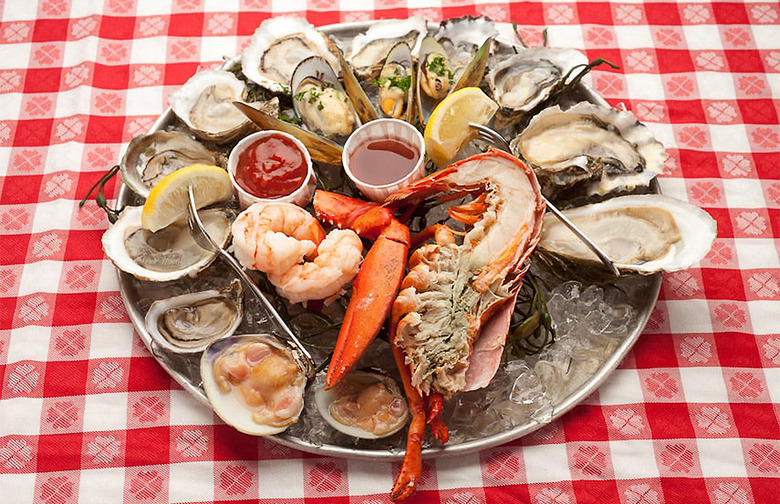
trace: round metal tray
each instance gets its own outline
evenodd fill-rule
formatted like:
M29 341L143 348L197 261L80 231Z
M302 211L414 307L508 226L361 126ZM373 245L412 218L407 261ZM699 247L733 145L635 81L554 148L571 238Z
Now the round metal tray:
M559 418L595 391L626 355L639 337L648 319L657 299L661 283L661 273L648 277L630 277L617 279L617 286L643 293L635 307L636 314L631 325L627 325L621 342L603 364L582 384L553 406L552 420ZM188 356L171 354L155 345L145 327L144 317L146 308L138 302L143 296L139 293L140 289L150 287L150 283L139 284L131 275L118 271L121 295L130 319L143 342L170 376L186 390L206 406L211 407L201 385L199 366L200 353ZM392 449L379 449L363 448L348 444L314 443L287 433L267 437L289 447L316 454L375 460L400 460L403 456L404 433L400 446ZM427 447L423 451L424 456L434 457L470 453L502 444L523 437L545 425L529 417L526 422L496 434L464 442ZM370 22L336 24L320 27L322 31L340 41L347 41L370 26ZM169 107L152 126L151 132L168 127L177 120ZM123 183L119 190L117 200L120 205L138 203L137 196ZM581 83L581 98L598 104L607 105L605 101ZM429 22L429 31L433 31L438 25ZM652 190L657 193L657 183ZM511 47L503 43L504 48ZM225 63L230 64L234 59Z

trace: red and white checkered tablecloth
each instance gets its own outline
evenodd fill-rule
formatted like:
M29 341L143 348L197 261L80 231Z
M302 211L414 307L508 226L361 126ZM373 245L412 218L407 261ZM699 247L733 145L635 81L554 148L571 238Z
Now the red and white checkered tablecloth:
M337 0L0 0L0 443L0 503L101 503L246 501L384 503L399 465L309 455L235 432L184 391L161 368L134 333L120 298L115 270L102 254L100 240L108 221L92 201L80 211L76 203L107 168L115 164L132 136L146 132L167 105L167 96L194 73L239 52L262 19L285 12L305 16L316 25L421 14L430 21L466 14L484 14L500 22L518 21L524 40L539 46L543 27L549 27L550 45L576 47L621 65L621 71L598 69L591 85L613 105L623 103L655 132L668 150L667 173L660 179L663 192L705 208L718 222L718 238L700 267L665 275L661 295L644 333L627 358L598 391L570 413L526 438L472 455L425 460L419 493L409 502L476 503L780 503L780 171L780 4L766 1L680 2L493 2L482 0L369 1Z

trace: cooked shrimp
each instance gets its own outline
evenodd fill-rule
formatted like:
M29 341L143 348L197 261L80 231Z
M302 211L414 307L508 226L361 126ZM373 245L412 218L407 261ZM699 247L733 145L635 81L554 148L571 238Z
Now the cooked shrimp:
M232 224L234 252L237 259L244 267L265 272L278 271L286 271L306 258L312 258L318 245L325 238L325 232L315 217L296 205L285 203L272 203L260 202L252 205L242 212Z
M328 233L327 237L318 245L316 257L313 261L295 265L283 273L272 272L268 274L269 280L276 286L279 293L292 302L301 302L316 299L327 299L340 293L344 285L353 279L357 274L362 258L362 242L356 233L350 230L344 230L334 229Z
M286 203L255 203L240 214L232 225L234 252L236 257L244 267L265 272L280 294L294 303L318 299L327 299L340 294L345 284L352 280L357 274L362 257L362 243L357 234L349 230L332 230L327 236L316 218L300 207Z

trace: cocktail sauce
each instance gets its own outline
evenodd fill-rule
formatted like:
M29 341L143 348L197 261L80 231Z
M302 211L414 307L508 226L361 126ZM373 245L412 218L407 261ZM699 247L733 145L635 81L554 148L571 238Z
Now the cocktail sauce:
M402 179L413 170L420 156L419 152L401 140L390 138L385 139L371 139L356 147L351 156L349 166L353 175L364 183L379 186L393 183Z
M273 134L259 139L248 146L239 156L235 174L235 180L242 189L259 198L277 198L291 194L303 184L308 174L308 169L304 153L290 140L280 135Z

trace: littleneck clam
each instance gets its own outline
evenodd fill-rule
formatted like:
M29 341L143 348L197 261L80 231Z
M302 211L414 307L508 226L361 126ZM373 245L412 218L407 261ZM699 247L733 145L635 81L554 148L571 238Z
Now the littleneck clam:
M564 210L563 214L574 223L603 249L621 271L651 274L661 271L671 272L689 268L704 257L709 250L716 235L716 221L700 208L667 196L650 194L614 197L599 203ZM553 215L547 215L545 219L538 249L542 255L548 254L574 262L600 264L598 258Z
M649 128L638 122L632 113L584 102L563 111L559 106L545 109L531 120L528 126L510 143L513 153L533 165L545 196L552 199L560 192L571 190L577 186L583 186L587 195L604 195L617 190L628 190L647 185L658 174L662 172L666 154L661 143L657 141Z
M337 385L330 389L319 388L314 395L318 410L324 419L336 430L357 438L376 439L389 436L399 431L407 422L409 415L408 406L401 391L393 379L375 371L362 371L356 370L351 372Z
M243 315L243 304L241 282L235 278L226 289L215 289L185 294L153 302L145 316L146 327L153 340L164 349L177 353L192 353L202 351L213 341L231 335L240 325Z
M245 133L252 123L232 105L233 101L243 101L247 95L246 85L233 74L223 70L207 70L196 73L181 88L170 95L169 102L175 114L200 138L219 143L226 143Z
M142 228L141 223L142 206L128 206L122 211L118 220L107 229L102 238L102 244L104 252L117 268L140 279L159 282L175 280L188 275L193 276L206 267L215 259L215 253L203 249L196 244L190 234L186 222L178 221L156 232L152 232ZM231 223L235 216L234 211L224 208L216 208L199 212L211 237L221 246L226 246L231 236Z
M274 92L288 92L292 75L297 65L303 60L314 55L322 57L334 68L338 68L338 62L333 45L326 36L303 18L286 16L276 16L266 20L255 30L250 44L241 54L242 71L248 79Z
M310 131L328 138L338 140L347 137L361 123L349 98L340 83L336 74L326 60L318 56L312 56L300 62L293 73L291 81L291 90L293 97L293 104L296 114Z
M247 434L261 436L276 434L283 431L297 421L304 405L303 394L308 378L297 365L290 348L271 334L233 336L217 340L207 347L201 358L200 367L203 387L213 408L221 419L238 430Z
M224 167L225 163L224 156L216 152L212 152L201 143L180 131L165 131L159 130L147 135L136 136L130 143L120 163L121 175L123 181L136 193L145 198L149 195L150 190L163 178L169 174L181 168L195 164L218 165Z

